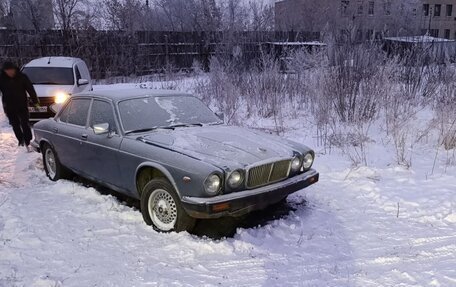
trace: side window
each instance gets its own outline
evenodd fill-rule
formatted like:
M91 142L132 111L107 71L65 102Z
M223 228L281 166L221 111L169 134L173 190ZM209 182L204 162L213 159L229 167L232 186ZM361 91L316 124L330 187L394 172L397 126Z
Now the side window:
M112 131L117 132L117 130L114 116L112 106L110 103L103 101L98 100L94 100L91 112L90 127L94 128L94 125L108 123Z
M75 65L75 69L76 81L80 80L81 79L82 79L80 71L77 65Z
M62 122L67 123L68 121L68 115L69 115L72 104L72 102L68 103L65 107L65 108L60 115L59 120Z
M72 124L80 126L85 126L87 121L90 106L91 100L89 99L73 99L69 111L67 123Z

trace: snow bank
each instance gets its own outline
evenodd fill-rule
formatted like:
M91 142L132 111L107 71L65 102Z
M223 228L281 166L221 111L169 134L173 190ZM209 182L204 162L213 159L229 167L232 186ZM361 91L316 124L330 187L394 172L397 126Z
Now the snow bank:
M428 151L426 146L418 149L415 162L410 170L394 164L393 157L384 156L393 149L379 142L371 143L368 156L375 159L369 167L353 168L348 160L337 150L328 155L317 149L318 157L315 167L321 172L321 182L290 197L289 204L294 208L287 215L257 228L239 228L233 237L217 240L182 233L159 234L144 224L139 211L119 201L116 197L101 194L96 190L71 181L50 182L45 176L40 156L17 149L14 137L3 115L0 117L0 286L287 286L454 286L456 282L456 220L455 211L456 168L444 166L444 155L438 155L436 169L431 173L435 154ZM289 120L286 138L313 144L312 133L305 129L305 124ZM256 122L256 128L267 129L269 122ZM126 88L122 85L110 88Z

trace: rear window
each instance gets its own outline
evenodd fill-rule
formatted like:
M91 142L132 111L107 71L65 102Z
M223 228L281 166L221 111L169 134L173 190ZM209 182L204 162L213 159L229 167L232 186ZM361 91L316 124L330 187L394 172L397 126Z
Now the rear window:
M40 85L74 85L74 79L73 68L49 67L26 67L21 71L26 74L33 84Z

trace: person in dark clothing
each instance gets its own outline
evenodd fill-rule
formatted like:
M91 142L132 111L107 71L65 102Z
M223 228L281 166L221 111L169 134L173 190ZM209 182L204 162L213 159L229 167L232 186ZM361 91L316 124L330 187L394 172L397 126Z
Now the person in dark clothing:
M10 62L5 62L3 65L0 77L0 90L2 94L2 102L4 111L6 115L18 141L18 146L26 146L28 147L32 139L32 132L29 124L28 95L35 106L39 106L39 100L33 85L27 76L21 72L15 64Z

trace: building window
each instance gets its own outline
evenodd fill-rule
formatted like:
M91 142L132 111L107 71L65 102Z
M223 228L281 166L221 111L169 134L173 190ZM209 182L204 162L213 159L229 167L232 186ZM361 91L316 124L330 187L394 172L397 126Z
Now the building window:
M430 29L430 36L438 38L436 37L439 37L439 29Z
M430 9L430 5L428 4L423 4L423 12L424 16L429 16Z
M441 15L441 4L435 4L434 9L434 16L436 17L440 17Z
M391 0L385 0L384 5L384 9L385 15L389 16L390 14L391 16L391 6L392 8Z
M444 38L446 39L450 39L450 29L445 29L444 34Z
M364 11L363 1L358 1L357 13L358 15L362 15Z
M447 17L451 17L452 16L453 6L454 5L448 4L450 5L446 5L446 15Z
M356 33L356 41L362 41L363 36L362 35L362 30L358 29Z
M368 13L370 16L374 15L375 2L373 1L369 1L368 6Z
M349 7L350 1L348 0L342 0L341 3L341 12L342 16L348 16Z

